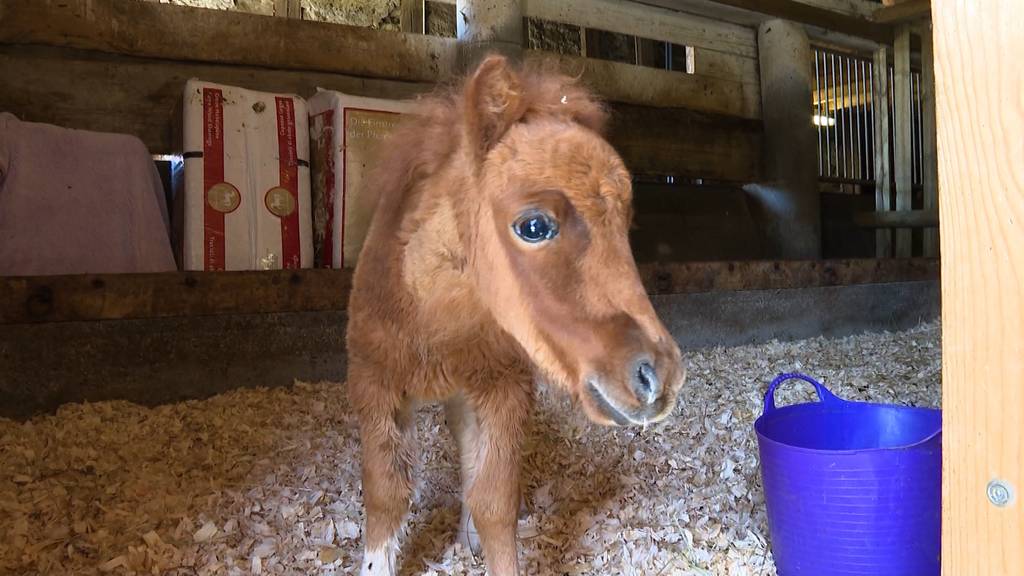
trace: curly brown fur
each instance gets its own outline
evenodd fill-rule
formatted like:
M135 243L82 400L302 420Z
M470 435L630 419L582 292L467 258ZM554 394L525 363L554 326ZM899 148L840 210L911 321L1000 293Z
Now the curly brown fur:
M519 502L519 451L537 379L566 391L593 421L603 424L647 424L669 415L685 376L678 348L659 321L640 282L627 240L632 195L629 175L618 155L601 136L608 115L603 104L575 80L543 66L514 67L500 57L489 57L463 81L422 100L415 115L388 142L373 181L379 201L356 271L349 309L348 341L350 398L361 422L364 497L367 515L363 574L394 574L398 535L411 498L416 458L411 415L419 402L445 401L461 454L464 485L464 542L473 546L478 534L490 574L517 574L515 526ZM539 214L558 231L547 239L530 243L512 229L515 223Z

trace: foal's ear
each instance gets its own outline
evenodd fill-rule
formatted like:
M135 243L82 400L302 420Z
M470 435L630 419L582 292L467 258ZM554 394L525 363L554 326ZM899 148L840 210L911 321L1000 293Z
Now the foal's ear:
M483 60L467 82L464 94L464 101L468 136L476 149L482 152L489 150L497 143L508 129L524 115L525 102L522 92L522 80L504 56L492 55Z

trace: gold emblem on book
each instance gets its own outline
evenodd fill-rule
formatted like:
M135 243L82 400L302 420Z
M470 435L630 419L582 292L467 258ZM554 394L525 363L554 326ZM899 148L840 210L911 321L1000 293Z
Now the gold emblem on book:
M290 191L282 187L276 187L269 190L265 196L265 203L269 211L277 217L282 218L289 216L296 210L296 202L295 198Z
M241 198L239 191L231 184L224 182L220 182L210 187L207 192L207 202L210 207L219 212L227 214L237 209L240 204Z

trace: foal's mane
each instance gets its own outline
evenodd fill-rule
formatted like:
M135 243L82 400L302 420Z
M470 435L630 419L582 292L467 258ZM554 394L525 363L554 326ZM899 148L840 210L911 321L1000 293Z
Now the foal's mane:
M415 209L417 192L414 183L435 173L465 146L473 147L479 144L466 141L473 138L472 121L485 111L475 109L469 92L474 89L474 74L470 73L417 100L415 108L381 144L377 163L368 182L373 182L374 193L362 194L367 201L377 204L376 209L387 212L374 220L385 219L394 224L410 209ZM499 99L506 106L514 106L512 123L552 120L574 123L603 135L608 116L606 106L576 78L557 71L553 62L537 59L520 66L506 64L516 81L511 91Z

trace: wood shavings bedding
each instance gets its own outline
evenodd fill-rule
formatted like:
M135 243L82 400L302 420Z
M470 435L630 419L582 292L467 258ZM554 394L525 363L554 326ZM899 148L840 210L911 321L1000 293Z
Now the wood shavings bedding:
M347 410L343 383L296 384L287 388L239 390L212 398L150 408L118 401L64 406L56 413L21 423L0 419L0 574L353 574L358 570L361 512L355 419ZM932 322L911 331L689 352L689 381L676 414L664 424L644 430L606 429L589 424L558 393L541 392L523 464L529 515L519 522L520 554L525 573L588 575L773 575L752 423L759 414L764 386L778 372L800 370L818 377L842 398L938 407L940 399L940 326ZM454 447L438 407L420 410L418 433L423 447L423 473L402 555L402 574L484 574L483 563L453 543L458 519L458 481ZM779 393L779 405L811 398L810 386L790 385Z

